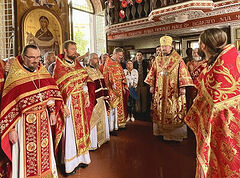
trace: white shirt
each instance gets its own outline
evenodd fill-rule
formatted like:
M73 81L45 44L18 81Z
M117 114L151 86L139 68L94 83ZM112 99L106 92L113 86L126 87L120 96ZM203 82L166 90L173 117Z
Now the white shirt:
M126 78L128 87L137 86L138 80L138 71L136 69L132 69L130 73L127 69L124 69L124 71ZM136 85L133 85L134 84Z

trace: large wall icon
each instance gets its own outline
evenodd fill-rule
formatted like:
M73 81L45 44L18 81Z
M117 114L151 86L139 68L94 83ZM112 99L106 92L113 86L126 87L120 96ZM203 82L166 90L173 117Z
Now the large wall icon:
M25 15L22 22L22 36L23 47L27 44L35 44L39 47L41 52L41 56L42 56L47 52L53 51L56 55L57 54L61 53L62 45L62 27L60 21L57 16L55 16L52 12L47 9L43 8L34 8L25 14Z

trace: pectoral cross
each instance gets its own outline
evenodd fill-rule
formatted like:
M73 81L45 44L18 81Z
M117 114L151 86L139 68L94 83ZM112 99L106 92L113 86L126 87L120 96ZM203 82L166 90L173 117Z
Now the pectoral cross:
M160 76L161 75L164 76L162 75L167 75L167 72L163 70L163 71L160 72Z
M43 101L42 96L42 95L39 91L38 96L41 102Z

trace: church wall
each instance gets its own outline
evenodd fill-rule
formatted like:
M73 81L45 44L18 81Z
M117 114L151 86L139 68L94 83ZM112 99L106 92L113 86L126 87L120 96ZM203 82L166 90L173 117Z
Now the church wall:
M114 47L118 46L122 46L124 44L120 41L108 41L108 46L116 46Z
M122 41L107 41L107 51L110 55L112 53L115 47L121 47L124 45L120 42Z
M122 42L121 43L122 46L134 46L134 49L141 49L150 48L154 48L159 45L159 40L160 36L151 36L149 37L144 37L133 39L128 39Z

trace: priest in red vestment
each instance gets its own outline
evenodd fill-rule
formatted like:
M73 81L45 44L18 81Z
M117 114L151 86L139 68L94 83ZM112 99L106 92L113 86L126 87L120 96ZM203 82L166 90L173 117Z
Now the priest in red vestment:
M194 83L196 83L195 82L200 74L207 65L207 61L206 59L201 57L199 54L202 54L203 52L197 48L195 49L193 49L192 54L193 59L190 61L188 61L186 65L187 65L189 71ZM197 89L194 87L189 87L188 86L186 95L187 101L187 106L188 110L189 110L193 103L193 101L197 94Z
M1 110L0 121L1 147L8 158L12 163L12 177L52 177L57 176L57 170L54 155L53 141L50 124L55 126L55 146L57 146L60 140L63 128L63 122L59 116L59 111L62 105L62 96L54 80L45 68L45 67L40 64L40 51L38 47L34 45L27 45L24 49L22 55L16 58L12 63L4 84L2 95Z
M103 69L106 61L108 57L108 53L105 53L101 55L100 60L99 71L100 69L101 73L103 73Z
M65 169L66 175L75 174L77 169L81 166L87 166L91 162L89 153L90 139L89 123L87 109L86 109L89 105L89 97L87 84L88 74L86 70L81 66L78 60L76 60L78 56L77 51L76 43L72 41L66 41L63 45L64 54L58 56L56 62L53 76L62 94L65 106L66 115L65 118L65 128L63 136L63 160L65 165Z
M110 100L110 107L111 107L109 119L110 121L110 131L118 130L118 127L123 128L125 127L127 118L127 107L126 105L129 92L128 93L128 88L125 75L120 63L123 57L123 49L121 48L115 48L113 52L113 56L112 57L107 59L104 66L103 73L105 80L106 85L109 91Z
M0 178L9 177L10 175L10 161L8 160L1 147L0 148L0 159L1 157L0 162ZM3 89L5 78L5 70L6 62L2 60L0 60L0 100L1 102L1 97Z
M153 124L153 133L155 136L162 135L164 140L170 140L181 141L187 137L187 128L184 122L184 118L186 114L186 87L190 86L194 86L190 75L184 62L182 58L172 47L172 38L169 36L164 36L160 38L161 52L155 60L145 80L146 83L150 85L150 91L153 95L152 94L153 99L151 108L152 112Z
M91 115L90 124L90 128L91 150L94 150L101 146L104 143L110 140L109 129L109 125L107 112L106 107L106 102L109 97L107 88L102 74L98 67L99 67L99 59L97 54L95 53L91 53L90 56L89 66L86 67L87 73L88 71L89 78L87 83L88 87L90 101Z
M207 65L207 61L206 59L202 59L200 55L199 56L200 51L202 54L203 52L197 48L195 49L193 49L193 55L192 53L193 59L193 60L188 62L186 65L187 65L188 69L193 80L193 81L199 76L202 71Z
M238 53L236 49L233 45L226 45L227 41L227 36L225 32L217 28L213 28L204 31L200 36L200 47L204 52L208 61L208 65L202 72L198 78L197 86L198 90L198 94L195 99L194 102L185 119L186 124L193 130L196 137L197 143L197 161L196 178L231 178L240 176L240 61Z
M0 93L2 93L4 83L5 77L5 68L6 62L2 60L0 60Z

